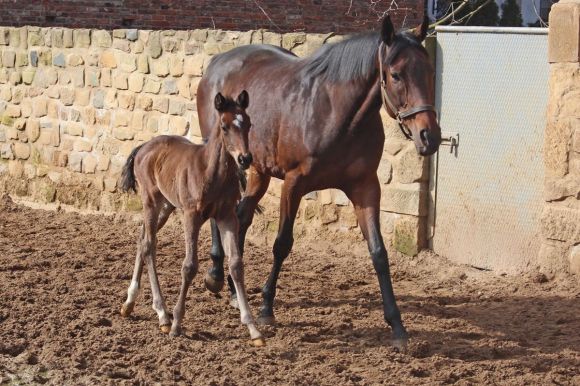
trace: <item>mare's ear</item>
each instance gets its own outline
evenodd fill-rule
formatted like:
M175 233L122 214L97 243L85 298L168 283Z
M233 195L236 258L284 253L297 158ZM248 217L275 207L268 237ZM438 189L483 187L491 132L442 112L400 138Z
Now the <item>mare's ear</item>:
M382 42L388 46L389 46L393 43L395 36L395 30L389 15L388 14L382 19L381 36Z
M413 32L414 35L419 42L421 42L426 38L427 32L429 28L429 19L427 15L425 15L422 24L416 27Z
M242 109L246 109L248 107L249 103L249 95L247 91L245 90L243 90L239 95L237 98L237 103Z
M226 100L224 96L220 93L218 92L215 97L214 101L214 105L217 111L221 112L225 109L226 105Z

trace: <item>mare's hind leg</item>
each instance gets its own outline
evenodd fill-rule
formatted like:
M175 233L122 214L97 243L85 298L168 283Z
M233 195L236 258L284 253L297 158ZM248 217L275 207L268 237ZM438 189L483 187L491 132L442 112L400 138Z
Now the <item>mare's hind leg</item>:
M355 212L363 234L367 242L373 265L377 275L382 296L384 316L385 321L391 326L393 333L393 344L397 349L402 350L406 348L408 337L406 330L402 323L400 313L395 300L390 274L388 256L380 231L379 218L380 188L379 182L376 173L365 180L352 185L355 187L349 191L345 191L355 207Z
M137 251L133 273L132 280L127 292L127 298L121 309L121 315L127 317L131 314L134 308L135 302L141 288L141 280L143 268L142 249L142 245L144 237L144 226L142 226L140 235L137 244ZM167 201L162 207L158 217L157 230L159 231L164 225L175 208Z
M182 282L178 300L174 308L173 315L174 319L171 327L170 336L176 336L181 335L182 331L182 322L185 311L185 303L188 289L198 270L197 244L199 232L202 222L201 217L197 211L187 210L184 213L184 227L186 247L186 255L182 264Z
M273 308L277 282L283 262L290 252L293 244L293 228L294 222L303 192L303 188L300 182L300 175L290 173L286 175L282 190L280 204L280 214L278 234L274 243L273 250L274 260L272 269L267 281L262 291L263 301L258 322L261 324L274 324L275 320Z
M250 168L248 181L244 196L238 205L237 212L239 223L239 246L240 252L243 256L245 237L248 229L252 222L258 203L266 192L271 178L267 175L259 174L254 168ZM223 279L224 281L223 269L224 251L221 244L221 238L219 230L214 220L212 219L211 227L212 231L212 248L210 254L213 264L206 276L205 280L206 288L214 293L218 293L223 287ZM236 305L235 292L235 288L230 277L228 275L228 282L232 299L232 304Z
M258 329L256 328L254 319L249 306L245 285L243 261L238 246L238 222L233 209L225 217L218 220L218 223L225 252L229 259L229 269L232 280L237 292L239 300L239 306L241 323L247 325L253 345L258 347L264 345L264 340Z

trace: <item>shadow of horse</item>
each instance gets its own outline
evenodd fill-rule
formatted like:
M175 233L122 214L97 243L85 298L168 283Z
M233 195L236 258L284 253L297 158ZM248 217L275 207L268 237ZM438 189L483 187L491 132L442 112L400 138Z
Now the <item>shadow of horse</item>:
M450 358L471 361L502 359L517 359L523 362L534 362L534 368L539 369L550 366L550 359L543 364L528 358L532 355L544 355L557 354L567 350L580 353L580 299L555 296L539 297L516 296L481 299L465 296L428 296L402 295L400 301L403 315L409 326L412 338L409 352L412 356L423 357L438 355ZM385 328L377 322L377 327L353 327L350 319L362 320L370 314L380 312L381 303L378 299L361 303L359 298L351 298L317 300L312 298L287 302L280 300L280 306L287 310L304 309L320 310L322 314L327 313L328 325L323 322L292 321L283 326L309 330L318 328L318 334L306 333L301 340L312 343L325 342L339 346L345 343L356 350L389 344L390 337ZM342 321L327 311L352 305L354 313ZM580 366L580 360L570 360L570 366Z

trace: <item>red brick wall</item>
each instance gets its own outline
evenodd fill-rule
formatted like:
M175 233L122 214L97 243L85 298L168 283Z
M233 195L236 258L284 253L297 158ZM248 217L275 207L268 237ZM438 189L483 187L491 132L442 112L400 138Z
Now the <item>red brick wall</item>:
M375 28L381 15L391 6L391 0L256 0L94 0L90 1L78 0L0 0L0 25L19 26L27 25L46 26L61 26L75 28L100 28L104 29L125 28L156 29L182 29L213 28L231 30L246 30L263 28L278 32L303 31L321 33L329 32L348 33ZM417 25L423 16L424 0L396 0L396 10L390 12L396 26L407 27Z

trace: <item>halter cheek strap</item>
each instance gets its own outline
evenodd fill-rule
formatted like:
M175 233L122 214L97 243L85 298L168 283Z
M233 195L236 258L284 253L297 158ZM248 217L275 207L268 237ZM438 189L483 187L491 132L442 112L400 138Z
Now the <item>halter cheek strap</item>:
M401 131L408 140L412 140L412 133L404 123L404 120L420 112L427 111L437 112L433 105L421 105L413 107L403 111L399 111L399 110L388 96L386 83L383 70L383 63L382 54L384 43L380 42L378 55L379 59L379 74L381 94L384 107L393 113Z

